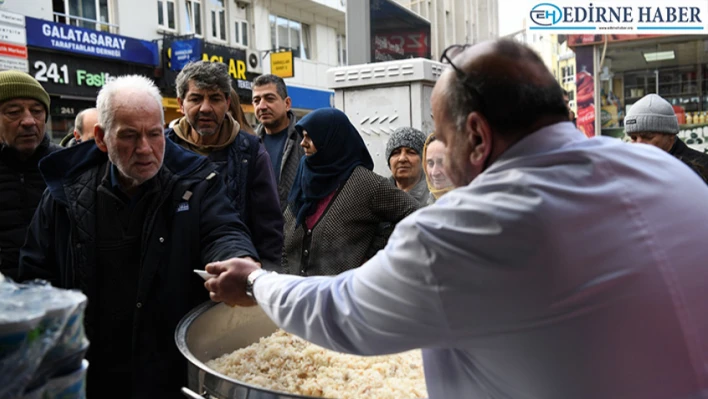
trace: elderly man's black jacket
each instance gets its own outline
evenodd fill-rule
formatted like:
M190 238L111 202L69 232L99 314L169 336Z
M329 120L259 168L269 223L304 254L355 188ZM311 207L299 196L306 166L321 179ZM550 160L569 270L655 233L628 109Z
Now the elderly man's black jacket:
M215 175L213 166L204 157L191 153L166 139L164 164L156 176L162 188L156 205L149 210L143 227L141 251L140 274L137 297L135 301L132 331L132 357L134 366L132 381L118 381L124 397L139 398L178 397L180 386L186 384L186 363L177 350L173 336L178 322L187 312L209 298L202 281L192 270L201 269L209 262L244 256L257 257L246 228L229 202L222 179ZM42 160L39 167L48 185L28 232L27 241L20 254L20 278L45 278L60 287L81 289L89 299L86 315L87 334L90 341L93 332L91 322L101 310L92 305L92 299L96 297L96 230L101 221L96 218L97 188L102 179L98 170L104 170L109 158L90 141L55 153Z

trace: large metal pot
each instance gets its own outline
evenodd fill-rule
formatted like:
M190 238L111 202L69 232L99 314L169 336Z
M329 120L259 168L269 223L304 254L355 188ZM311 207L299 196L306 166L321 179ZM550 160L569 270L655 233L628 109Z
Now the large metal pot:
M221 374L207 367L204 363L219 356L247 346L274 332L278 328L258 306L246 308L241 307L231 308L223 304L207 302L194 309L183 318L178 325L175 334L175 340L179 349L188 361L188 389L182 389L186 396L192 398L241 399L288 399L293 398L306 399L311 397L277 392L247 384Z

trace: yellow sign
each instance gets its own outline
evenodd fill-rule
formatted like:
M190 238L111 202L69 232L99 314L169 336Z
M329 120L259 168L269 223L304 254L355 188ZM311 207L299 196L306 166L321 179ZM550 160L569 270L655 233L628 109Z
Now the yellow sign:
M252 104L246 104L242 103L241 106L241 107L245 114L246 113L250 113L254 114L255 112L254 108Z
M228 65L228 71L230 76L235 79L247 80L246 75L246 65L244 61L240 60L235 60L230 58L224 59L224 56L216 55L210 55L203 52L202 61L215 62L219 62L224 63Z
M292 51L283 51L285 52L271 53L270 55L271 69L271 73L282 78L287 78L294 77L294 69L293 56Z
M179 109L179 105L177 99L175 98L164 97L162 101L163 107L166 108Z

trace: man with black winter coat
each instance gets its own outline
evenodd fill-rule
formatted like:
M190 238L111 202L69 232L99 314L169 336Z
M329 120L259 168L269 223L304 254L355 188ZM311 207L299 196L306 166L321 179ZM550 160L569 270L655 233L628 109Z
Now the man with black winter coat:
M28 74L17 71L2 71L0 75L0 194L0 261L0 272L13 279L18 279L18 266L20 249L24 242L28 226L46 186L39 171L38 164L40 159L61 148L51 143L49 136L44 132L49 113L50 97L40 84Z
M227 113L230 103L239 100L231 98L231 81L226 64L198 61L185 66L176 79L177 99L184 116L171 128L166 131L167 137L186 149L208 157L218 168L226 183L228 196L251 233L252 241L263 264L267 269L280 270L283 245L283 230L284 220L280 205L275 178L268 153L257 137L242 130L238 122Z
M300 160L304 155L304 151L300 145L303 138L295 128L297 119L291 110L291 99L288 95L287 88L282 78L268 74L259 76L253 83L252 101L256 116L261 124L256 128L256 135L261 138L270 156L277 182L281 210L283 214L288 204L287 199L295 178Z
M215 172L216 167L205 158L183 149L164 137L162 101L158 88L148 78L133 75L120 77L104 86L97 97L99 120L95 128L95 142L86 142L52 154L39 163L48 186L31 224L20 258L20 276L24 278L43 278L62 288L80 289L89 297L85 318L86 332L91 344L87 357L90 363L87 381L87 398L130 398L137 399L179 397L181 387L187 384L186 361L179 352L173 338L178 321L189 311L210 297L203 292L203 281L191 270L203 268L209 262L240 257L258 259L246 228L227 198L223 180Z
M624 120L626 133L634 143L649 144L667 152L680 160L695 172L708 184L708 155L688 147L678 136L680 129L674 110L670 103L657 94L648 94L631 106Z

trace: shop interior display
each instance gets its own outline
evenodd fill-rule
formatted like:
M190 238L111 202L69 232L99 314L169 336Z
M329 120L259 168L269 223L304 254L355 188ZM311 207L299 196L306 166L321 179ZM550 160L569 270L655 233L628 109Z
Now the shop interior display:
M680 127L679 137L696 149L708 151L708 39L702 36L666 36L637 42L609 44L598 75L600 97L596 102L596 107L601 107L600 113L602 134L624 138L624 117L633 104L647 94L655 93L663 97L673 105ZM663 57L658 60L651 59L658 54Z

